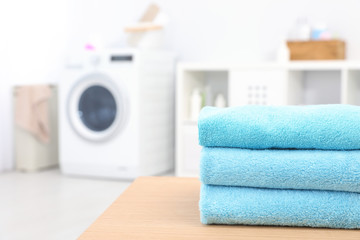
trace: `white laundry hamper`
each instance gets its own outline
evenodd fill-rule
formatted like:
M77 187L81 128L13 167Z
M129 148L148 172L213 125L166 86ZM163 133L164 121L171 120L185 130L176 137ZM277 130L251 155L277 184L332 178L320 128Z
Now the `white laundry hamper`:
M51 95L48 101L48 111L49 133L49 141L45 143L41 141L33 134L25 129L19 126L14 122L14 153L16 170L27 172L32 172L48 168L55 167L58 165L58 119L57 92L57 87L52 85L51 86ZM15 87L13 101L14 99L14 110L15 109L17 98L16 92L18 87Z

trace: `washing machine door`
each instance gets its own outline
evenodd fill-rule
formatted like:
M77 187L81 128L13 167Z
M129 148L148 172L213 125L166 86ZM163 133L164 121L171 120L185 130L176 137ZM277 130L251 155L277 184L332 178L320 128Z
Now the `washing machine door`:
M110 77L105 74L99 73L95 73L84 76L74 87L69 96L68 109L69 120L74 130L82 137L90 141L106 141L123 129L126 123L128 114L128 100L124 86L116 78L116 84Z

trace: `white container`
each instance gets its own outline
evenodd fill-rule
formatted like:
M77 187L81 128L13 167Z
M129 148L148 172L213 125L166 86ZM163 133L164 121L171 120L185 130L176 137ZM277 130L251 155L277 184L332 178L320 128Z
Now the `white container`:
M20 171L28 172L32 172L48 168L58 166L58 132L57 109L57 91L56 87L52 87L52 94L48 105L49 109L48 111L49 117L50 139L48 143L44 143L40 141L32 134L18 126L14 123L14 141L15 159L16 169ZM14 95L14 102L16 101L16 97Z
M296 37L298 41L309 41L311 36L311 28L306 18L300 18L297 23L296 30Z
M296 41L309 41L311 36L311 27L308 22L307 18L298 18L295 25L294 25L290 31L289 38L289 40Z
M285 63L289 61L290 59L290 51L287 45L287 43L285 39L283 39L277 50L276 60L281 63Z
M215 107L221 108L225 108L226 106L226 100L223 94L218 94L215 99L214 104Z
M194 121L197 121L198 117L199 114L202 106L202 100L201 93L199 89L194 89L191 96L191 106L190 119Z

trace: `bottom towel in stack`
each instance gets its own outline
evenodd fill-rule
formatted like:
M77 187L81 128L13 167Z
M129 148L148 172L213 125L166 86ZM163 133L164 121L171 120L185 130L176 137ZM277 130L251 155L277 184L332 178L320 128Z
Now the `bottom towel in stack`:
M338 228L346 228L351 229L360 228L360 194L348 192L328 191L306 190L271 189L259 188L220 186L203 184L201 189L200 210L202 224L230 224L263 225L299 226Z

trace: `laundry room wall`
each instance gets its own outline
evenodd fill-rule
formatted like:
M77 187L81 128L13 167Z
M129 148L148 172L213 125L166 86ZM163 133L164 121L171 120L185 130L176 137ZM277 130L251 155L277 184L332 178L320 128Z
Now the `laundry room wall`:
M69 56L76 55L82 51L85 43L92 43L99 47L124 46L125 38L123 31L124 26L136 22L149 4L156 2L169 18L169 23L166 29L166 48L175 52L180 61L225 61L248 62L274 59L276 49L298 17L307 17L310 22L323 21L327 23L331 31L347 41L347 58L351 60L360 60L360 33L355 27L360 20L360 1L352 0L255 0L249 1L227 0L184 0L180 1L170 0L135 0L131 1L121 0L35 0L31 1L21 0L12 1L0 1L0 78L1 98L0 109L3 116L1 127L3 132L0 146L4 151L5 166L11 169L12 136L11 132L12 126L11 87L18 84L51 83L59 81L64 63Z
M150 3L155 2L169 17L170 22L167 31L167 39L166 44L168 48L177 52L181 60L212 60L243 61L273 60L275 56L275 51L282 39L286 37L289 30L299 17L306 17L312 24L319 21L327 23L330 30L337 36L346 40L348 48L348 59L360 59L360 47L357 43L360 39L360 32L355 29L356 23L360 21L360 16L357 11L360 7L360 1L352 0L270 0L255 0L249 1L227 0L184 0L180 1L170 0L134 0L130 2L123 0L74 0L69 6L70 31L71 45L74 49L79 48L85 42L93 40L104 45L116 44L121 45L124 41L122 29L127 24L135 22Z

